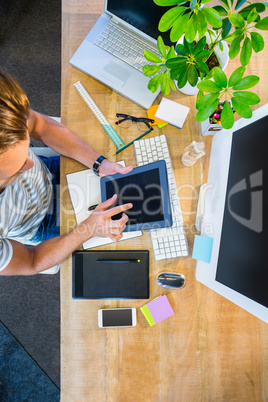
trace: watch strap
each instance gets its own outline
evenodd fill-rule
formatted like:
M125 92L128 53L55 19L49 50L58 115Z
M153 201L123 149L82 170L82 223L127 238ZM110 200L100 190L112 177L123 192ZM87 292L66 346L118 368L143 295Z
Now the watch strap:
M99 169L100 165L104 159L107 159L103 156L99 156L95 162L94 161L93 167L93 171L95 174L95 175L99 176Z

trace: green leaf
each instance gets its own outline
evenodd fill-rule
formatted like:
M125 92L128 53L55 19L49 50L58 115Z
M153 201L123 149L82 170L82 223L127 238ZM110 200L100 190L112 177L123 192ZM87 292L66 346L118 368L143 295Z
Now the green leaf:
M214 28L220 28L222 25L222 21L220 16L218 12L212 8L208 7L203 7L203 9L199 10L203 12L209 24Z
M250 33L251 37L252 45L254 52L260 52L264 47L264 41L263 37L259 33L253 32Z
M247 23L250 24L255 21L258 16L258 13L257 13L255 8L253 8L250 12L247 17Z
M176 87L174 83L173 79L169 78L169 83L171 87L175 92L176 88Z
M237 13L233 13L235 14L232 14L228 17L230 21L235 27L242 28L246 25L245 24L243 17L239 14Z
M187 75L187 79L189 83L192 87L196 86L196 85L198 81L198 76L197 71L194 65L192 64L190 64L188 68Z
M169 50L167 55L167 59L173 58L177 56L177 55L174 49L174 46L171 46Z
M171 70L170 71L170 75L171 79L175 80L179 78L179 76L183 70L183 69L187 67L186 62L183 64L182 64L178 67Z
M203 96L198 99L197 98L196 107L198 110L207 107L218 99L219 95L219 93L214 93L212 94L208 94ZM201 92L200 90L199 93Z
M196 16L194 13L193 15L188 21L185 30L185 36L186 40L190 43L193 42L196 36L197 32L197 25Z
M260 13L264 11L265 11L266 8L264 3L255 3L251 4L242 9L239 13L246 13L250 12L254 7L258 13Z
M177 44L175 48L175 50L177 54L182 56L186 56L188 55L183 44Z
M210 80L203 80L197 84L197 88L205 92L216 93L216 92L220 92L222 89L222 87L219 87L214 81Z
M260 100L259 96L252 92L248 91L241 91L239 92L234 92L233 94L238 101L244 104L249 105L255 105L259 103L260 101Z
M268 30L268 16L264 18L259 21L255 26L255 28L257 28L263 30Z
M211 116L215 111L218 105L219 101L218 99L215 101L210 105L206 107L205 107L197 112L196 116L196 120L199 122L201 122L205 120Z
M254 86L259 82L260 78L258 76L252 75L250 75L243 78L238 82L234 85L233 84L233 89L236 90L241 90L248 89Z
M251 107L240 102L235 98L233 96L232 100L232 104L234 108L235 111L242 117L247 118L251 118L252 116L252 109L250 108Z
M196 66L198 70L202 73L207 74L209 72L209 68L208 67L204 62L196 60L195 63Z
M158 88L161 83L162 78L162 74L161 74L154 76L148 83L148 88L151 92L155 93L158 89Z
M187 67L185 67L182 71L179 77L178 76L178 80L177 82L178 88L181 88L185 86L187 82Z
M164 95L168 95L170 93L169 78L167 73L163 73L162 75L161 86L161 90Z
M228 129L232 127L234 123L234 114L232 108L227 100L226 102L225 100L224 105L221 114L221 124L223 128Z
M206 19L203 13L202 12L198 12L196 15L197 30L199 33L199 34L201 37L204 36L207 28L207 24Z
M219 42L219 47L221 52L223 52L224 48L223 43L221 42Z
M228 14L227 10L223 7L221 6L215 6L212 8L218 12L220 16L227 16Z
M165 58L166 58L167 54L166 47L161 36L158 36L157 41L157 46L160 54Z
M223 24L222 25L222 38L225 39L231 30L232 29L232 25L229 20L230 19L226 18L222 20Z
M244 41L241 52L240 57L240 62L242 66L246 66L248 64L251 57L252 51L252 44L250 38L247 37Z
M247 0L238 0L236 4L235 9L236 10L242 6Z
M227 78L225 74L220 67L215 67L212 74L215 82L216 82L217 85L222 87L225 88L227 87Z
M170 38L171 42L175 42L179 40L185 31L185 28L190 16L189 13L188 13L179 17L175 23L174 24L170 32Z
M240 44L243 39L243 35L238 35L240 36L235 37L232 41L229 51L229 56L232 60L233 59L239 54L240 50Z
M211 53L207 50L202 50L202 51L198 53L195 57L196 60L202 60L207 58L210 54Z
M238 13L243 17L244 21L245 19L246 21L249 14L249 12L244 13L242 12ZM256 23L260 21L261 19L261 18L258 14L257 17L255 21Z
M143 67L143 74L148 77L151 76L152 76L158 72L162 68L161 66L145 65Z
M234 86L237 82L241 80L245 71L245 67L241 66L243 67L239 67L235 70L234 70L229 79L229 87L230 87Z
M206 36L203 36L196 44L194 48L193 54L196 55L203 50L206 43Z
M153 0L156 5L161 6L165 6L178 5L180 3L185 2L182 0L183 1L177 0Z
M171 69L180 67L180 65L185 65L187 63L187 59L186 57L178 56L177 57L169 59L166 62L166 66Z
M185 12L187 8L185 7L175 7L170 9L161 17L161 18L159 22L158 28L160 32L164 32L170 29L173 25L177 18Z
M146 50L145 49L144 54L145 59L151 62L160 63L162 62L162 59L158 56L151 52L151 51Z
M193 43L187 41L185 36L184 35L183 43L185 50L187 53L188 54L193 54L194 49L193 44Z

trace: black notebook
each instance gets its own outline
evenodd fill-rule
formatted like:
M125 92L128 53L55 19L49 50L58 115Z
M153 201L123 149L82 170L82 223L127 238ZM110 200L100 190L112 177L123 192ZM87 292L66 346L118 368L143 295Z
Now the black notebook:
M149 299L149 250L120 250L118 251L77 251L72 254L72 294L73 298L88 299Z

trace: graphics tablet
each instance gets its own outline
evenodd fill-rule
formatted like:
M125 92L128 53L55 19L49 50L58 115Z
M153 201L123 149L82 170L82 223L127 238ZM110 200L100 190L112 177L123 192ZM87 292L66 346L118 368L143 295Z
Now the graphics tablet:
M149 299L149 250L133 250L101 251L77 251L72 254L72 294L73 298L88 299Z
M168 227L172 226L172 218L169 194L167 173L165 160L155 162L135 168L126 175L118 174L101 178L101 190L102 202L110 198L116 193L118 197L114 206L132 202L133 208L125 212L129 218L125 231L132 231L154 229ZM121 215L120 213L112 218L119 219Z

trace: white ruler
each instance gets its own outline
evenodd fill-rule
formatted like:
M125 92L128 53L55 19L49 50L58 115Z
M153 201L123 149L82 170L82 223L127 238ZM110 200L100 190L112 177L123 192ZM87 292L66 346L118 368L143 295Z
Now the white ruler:
M125 145L117 133L111 125L98 107L92 98L81 83L79 80L78 82L74 84L74 86L77 91L82 98L88 106L99 121L104 129L119 151Z

